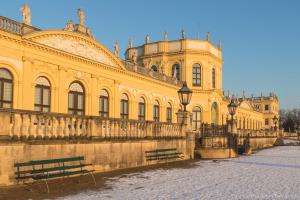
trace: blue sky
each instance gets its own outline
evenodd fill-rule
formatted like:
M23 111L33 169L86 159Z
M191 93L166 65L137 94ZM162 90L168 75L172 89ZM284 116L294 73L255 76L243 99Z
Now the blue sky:
M149 1L134 0L28 0L32 14L32 25L44 29L62 29L70 18L77 22L76 9L81 7L85 10L86 23L91 29L98 41L111 49L115 40L119 43L123 53L128 45L128 39L132 36L135 46L143 43L146 34L150 33L150 41L162 40L164 31L168 31L170 39L179 39L180 31L184 27L188 38L194 38L205 39L206 32L211 32L211 40L215 44L221 39L224 63L223 68L223 89L229 89L233 92L241 95L244 89L249 97L252 93L257 96L262 92L266 94L273 91L279 96L281 107L286 108L300 107L300 1L294 0L192 0L155 0ZM0 14L21 22L21 15L19 10L25 0L3 0L0 10Z

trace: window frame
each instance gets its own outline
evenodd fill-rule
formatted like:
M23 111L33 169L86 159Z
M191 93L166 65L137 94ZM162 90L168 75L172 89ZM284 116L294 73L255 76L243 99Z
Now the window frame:
M216 87L216 72L214 67L212 70L212 88L215 89Z
M11 79L4 78L0 77L0 85L1 89L0 96L0 108L4 108L3 105L4 104L10 104L10 107L7 109L12 109L13 107L13 99L14 85L14 81L12 73L7 69L5 68L0 68L0 70L4 70L8 72L11 78ZM11 95L10 99L11 99L10 101L2 99L4 98L4 87L5 83L11 84Z
M174 77L174 72L175 70L173 69L177 68L176 71L176 76L175 76L177 80L181 80L181 69L180 64L176 63L172 65L172 77Z
M129 98L127 94L124 93L124 95L126 95L127 99L121 99L120 102L120 118L124 120L128 120L129 118ZM126 108L127 108L125 111L125 106L123 105L127 104Z
M169 104L166 109L166 122L168 123L172 123L172 108L171 104Z
M200 64L196 63L194 65L193 63L192 74L192 85L197 87L201 87L202 85L202 66ZM199 68L199 73L198 71ZM195 74L195 79L194 77Z
M143 99L143 102L139 101L138 106L138 120L141 121L145 121L146 117L146 107L145 100L142 96L140 99ZM141 107L143 107L143 111L145 112L141 113Z
M103 91L105 91L107 94L107 96L101 95L101 92L102 90L100 90L99 103L99 116L101 117L108 118L109 116L109 110L110 106L109 97L109 92L108 94L107 90L103 89ZM107 101L107 111L105 111L105 101ZM103 108L103 110L100 109Z
M68 113L74 115L81 115L81 116L85 115L85 89L81 83L77 81L75 81L70 84L68 94ZM82 88L83 92L73 91L70 90L70 87L75 83L79 84ZM82 109L79 109L78 106L78 102L79 96L82 96L83 99L82 104ZM73 108L70 107L70 94L73 94ZM80 112L82 112L82 114L77 114Z
M51 112L51 86L50 82L48 81L50 85L50 86L49 86L38 84L35 85L35 92L36 94L36 90L38 87L41 91L40 92L40 96L41 104L36 104L38 103L34 102L34 110L36 111L43 112L48 113L46 112ZM49 101L49 105L44 105L43 100L44 102L44 92L45 90L49 90L49 96L48 94ZM44 111L44 108L48 108L50 110L48 111ZM36 108L39 108L39 110L36 110Z
M202 111L201 107L197 106L193 108L192 111L192 127L193 131L196 131L200 129L201 127L201 123ZM199 115L199 120L198 117L198 113ZM195 115L195 119L194 117ZM199 128L198 126L199 124Z
M153 121L156 122L160 122L160 105L158 101L156 101L153 107Z

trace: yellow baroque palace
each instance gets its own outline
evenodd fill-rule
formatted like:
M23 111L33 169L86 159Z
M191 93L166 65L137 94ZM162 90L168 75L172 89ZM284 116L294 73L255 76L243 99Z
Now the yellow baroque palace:
M119 56L119 48L116 43L113 52L95 40L89 28L85 26L83 10L78 9L79 21L77 25L70 20L63 30L41 30L30 25L31 16L29 7L26 3L22 9L23 24L4 17L0 17L0 108L10 108L14 109L38 111L46 113L67 113L77 115L85 115L127 119L156 121L170 123L176 123L176 113L181 108L177 92L182 85L182 81L186 81L193 94L191 102L186 109L193 114L193 129L197 130L202 122L222 125L226 123L229 116L227 107L230 98L222 92L222 58L221 43L216 48L209 40L209 33L206 40L186 39L184 30L180 40L170 41L166 32L163 41L151 42L147 34L145 44L133 48L131 40L123 61ZM273 116L278 114L279 105L277 95L271 94L270 96L264 97L239 98L239 105L236 116L238 129L261 129L273 127Z

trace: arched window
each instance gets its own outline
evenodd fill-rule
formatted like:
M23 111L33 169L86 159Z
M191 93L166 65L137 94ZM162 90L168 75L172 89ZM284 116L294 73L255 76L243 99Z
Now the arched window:
M158 69L156 65L154 65L151 67L151 71L152 70L156 72L158 72Z
M168 123L172 123L172 106L169 102L167 105L166 112L166 122Z
M201 66L198 64L194 64L193 67L193 75L192 80L193 86L201 86Z
M153 121L158 122L160 121L160 109L159 102L156 100L154 104L153 111Z
M214 124L218 124L218 106L216 102L215 101L212 105L211 110L211 123Z
M121 119L129 119L129 99L127 95L128 94L123 93L121 96L120 107L120 115Z
M216 75L214 67L212 70L212 88L216 88Z
M109 96L108 92L104 89L103 88L100 92L99 103L99 115L102 117L109 117Z
M74 82L70 85L69 89L68 102L68 112L69 114L80 115L84 115L85 113L85 92L83 86L78 82Z
M138 107L138 120L143 121L145 120L145 99L142 97L140 97Z
M194 107L192 110L192 128L194 131L198 130L201 126L201 108L199 107Z
M13 78L11 74L8 70L1 68L0 71L0 108L12 108L13 98Z
M178 64L174 64L172 67L172 77L176 78L177 80L181 80L180 69L180 65Z
M50 112L51 96L51 87L50 83L47 78L43 77L39 77L36 81L35 90L35 100L34 109L35 111L46 112Z

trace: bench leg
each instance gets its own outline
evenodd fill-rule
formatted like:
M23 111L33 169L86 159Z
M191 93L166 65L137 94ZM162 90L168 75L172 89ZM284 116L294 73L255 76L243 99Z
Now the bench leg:
M50 193L49 187L46 179L45 182L47 188L47 192Z
M92 172L90 172L91 175L94 182L95 187L96 185L96 181L94 176Z

